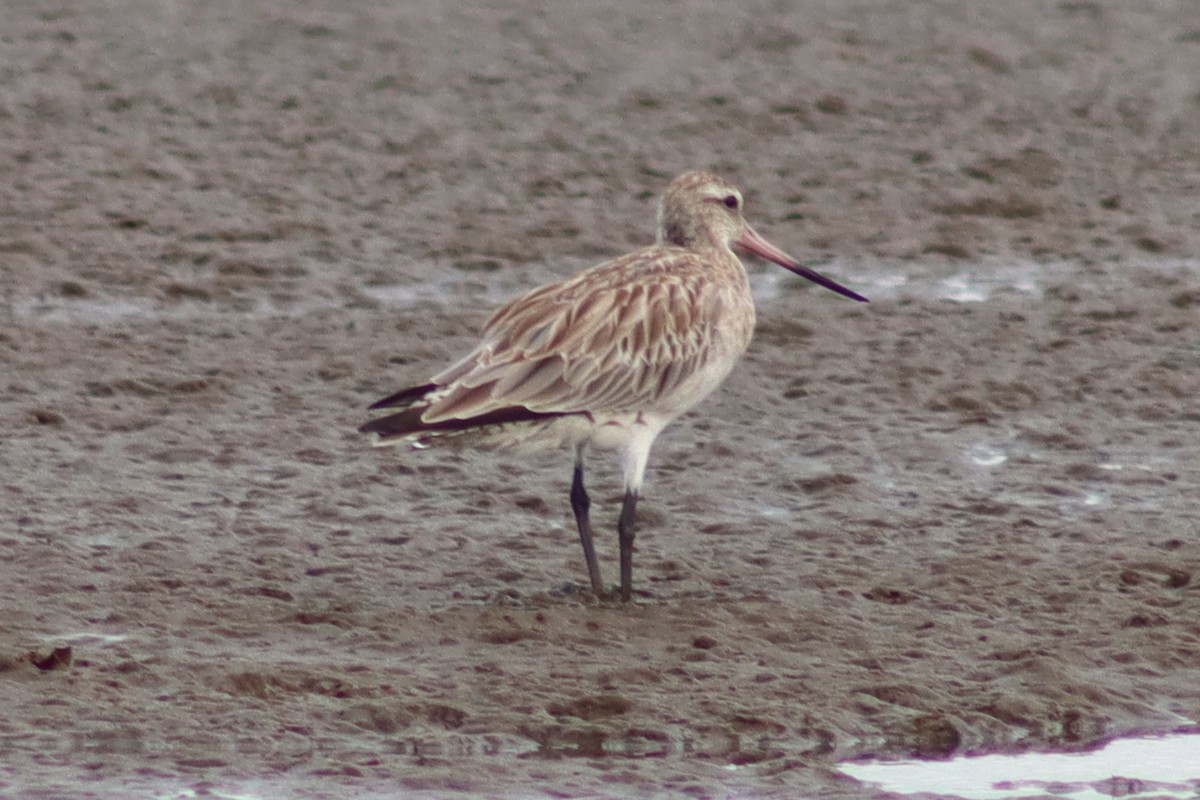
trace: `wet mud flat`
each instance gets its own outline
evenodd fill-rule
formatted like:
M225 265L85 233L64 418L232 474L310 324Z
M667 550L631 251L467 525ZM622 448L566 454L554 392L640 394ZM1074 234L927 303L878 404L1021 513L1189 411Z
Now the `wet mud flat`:
M1013 4L977 13L973 4L944 3L917 18L892 8L698 11L683 26L632 7L548 12L405 4L166 8L114 1L83 15L42 3L8 15L2 58L10 78L0 121L6 227L0 237L0 498L0 794L19 797L187 796L336 797L870 796L836 769L842 758L1084 748L1113 735L1170 729L1200 718L1200 506L1195 452L1200 364L1196 205L1199 55L1184 4ZM758 230L873 299L861 308L751 265L761 320L751 351L720 392L662 436L650 465L635 559L636 603L627 607L590 600L569 508L569 459L372 451L354 431L368 402L461 354L496 301L649 241L653 197L676 171L714 167L743 186ZM602 565L614 579L618 475L599 461L591 484Z
M500 456L370 451L352 431L362 406L379 386L374 352L394 329L397 308L331 308L288 318L231 314L78 324L24 318L8 333L25 392L5 452L18 465L6 489L23 504L4 542L9 627L1 683L7 702L5 787L23 794L95 779L102 794L127 782L233 788L282 781L289 796L321 796L333 784L366 793L403 789L521 797L538 786L573 793L784 796L799 790L854 791L833 770L838 759L859 755L920 756L1052 746L1079 748L1116 733L1170 728L1194 716L1197 700L1195 465L1188 449L1196 354L1176 339L1195 309L1176 305L1192 272L1152 269L1112 276L1128 314L1093 313L1109 302L1071 273L1072 301L1004 291L981 303L882 295L867 312L814 302L814 292L789 288L764 304L759 340L726 389L664 437L653 463L636 557L637 602L629 607L590 599L568 505L569 456L533 464ZM451 305L401 309L432 327L467 328L466 313ZM618 475L598 469L597 521L616 516ZM924 341L956 341L955 361L933 355ZM616 548L611 535L599 544L611 580ZM1151 312L1160 334L1131 327ZM71 647L69 663L50 657L54 647ZM1029 347L1006 346L1016 326ZM461 337L434 344L450 355Z

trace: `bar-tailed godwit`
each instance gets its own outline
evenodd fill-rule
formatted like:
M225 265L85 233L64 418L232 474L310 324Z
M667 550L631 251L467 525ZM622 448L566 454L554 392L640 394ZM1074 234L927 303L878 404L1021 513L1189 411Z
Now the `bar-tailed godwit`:
M802 265L761 237L743 218L743 197L737 188L709 172L680 174L668 187L659 205L657 242L558 283L536 288L499 308L484 326L480 343L464 357L425 382L378 400L369 409L388 411L358 428L379 445L407 444L416 448L447 444L520 449L572 448L575 456L571 500L593 592L605 597L589 519L590 500L584 486L584 456L588 450L618 450L624 475L624 498L618 525L621 600L631 600L635 509L653 441L671 421L697 404L723 381L750 343L756 318L747 272L731 245L756 254L846 297L863 302L867 299Z

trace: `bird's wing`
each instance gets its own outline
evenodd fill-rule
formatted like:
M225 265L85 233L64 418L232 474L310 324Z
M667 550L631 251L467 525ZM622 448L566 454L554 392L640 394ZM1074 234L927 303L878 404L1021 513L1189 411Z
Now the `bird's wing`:
M537 289L500 308L485 325L482 342L464 358L431 380L442 388L430 396L430 405L422 414L422 420L467 419L518 406L540 413L633 412L644 410L677 387L706 363L710 330L720 315L720 299L694 271L670 269L670 259L649 249L584 273L570 281Z

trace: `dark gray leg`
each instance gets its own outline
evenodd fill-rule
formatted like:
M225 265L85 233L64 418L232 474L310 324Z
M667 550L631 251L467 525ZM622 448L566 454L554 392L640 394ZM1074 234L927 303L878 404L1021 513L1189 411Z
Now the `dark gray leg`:
M594 593L599 597L605 595L593 543L593 539L589 516L590 499L584 487L583 474L583 463L581 458L576 460L572 487L570 497L579 532L591 584Z
M632 552L635 534L634 528L635 512L638 496L635 491L627 490L624 496L621 515L618 524L618 531L620 550L620 576L621 582L620 589L622 602L630 602L632 594Z

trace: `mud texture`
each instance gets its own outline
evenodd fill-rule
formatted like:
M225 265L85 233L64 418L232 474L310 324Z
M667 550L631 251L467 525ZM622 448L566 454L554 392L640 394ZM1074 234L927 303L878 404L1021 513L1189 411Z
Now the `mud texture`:
M173 797L828 798L875 796L835 770L838 759L1087 746L1120 733L1167 729L1200 717L1200 25L1194 2L704 2L275 2L108 0L84 4L0 2L0 796L19 798ZM355 431L370 400L427 376L464 350L498 301L650 241L655 197L678 171L718 170L746 189L749 217L767 238L873 299L856 305L766 264L751 264L761 318L755 343L726 386L659 440L642 503L633 606L591 600L569 508L570 458L372 451ZM619 475L602 461L590 475L603 566L614 581Z

